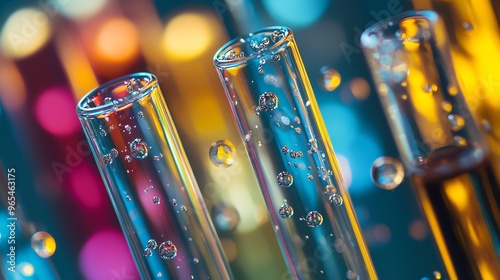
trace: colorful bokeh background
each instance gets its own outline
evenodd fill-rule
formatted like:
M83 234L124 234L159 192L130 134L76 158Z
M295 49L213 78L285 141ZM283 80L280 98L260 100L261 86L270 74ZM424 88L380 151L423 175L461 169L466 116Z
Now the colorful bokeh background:
M202 154L208 156L209 145L192 135L221 131L234 135L236 129L229 113L222 88L212 64L212 58L216 50L231 38L271 25L286 25L293 31L351 194L356 211L380 279L432 279L442 268L436 249L407 179L394 189L383 189L373 183L370 175L373 162L381 156L398 157L359 45L359 36L366 27L382 19L413 8L412 0L318 0L314 1L296 0L69 0L3 0L0 4L0 200L0 243L2 276L7 279L140 279L75 112L76 103L82 96L102 83L125 74L142 71L151 72L157 76L196 175L202 181L207 181L207 169L195 160ZM18 219L16 240L17 276L7 270L8 238L6 201L8 170L14 168L16 177L16 212ZM238 251L228 234L220 234L230 262L243 259L250 265L263 253L252 249ZM256 272L260 279L272 279L265 270ZM270 227L265 214L257 222L264 227ZM235 269L236 279L245 279L249 275ZM274 239L272 228L266 228L267 239ZM244 205L243 198L235 196L233 203ZM216 121L207 121L212 115L222 116ZM221 217L223 223L230 224L231 217ZM214 140L225 139L225 135L213 135Z

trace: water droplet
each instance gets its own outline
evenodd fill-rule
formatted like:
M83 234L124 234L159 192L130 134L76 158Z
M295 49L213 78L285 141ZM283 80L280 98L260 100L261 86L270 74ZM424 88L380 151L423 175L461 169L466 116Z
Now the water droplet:
M166 242L162 242L159 247L159 254L162 259L173 259L177 254L177 249L175 245L170 241L164 241Z
M309 181L313 180L313 176L311 174L307 174L307 180Z
M182 211L186 212L188 210L186 206L184 205L182 205L181 208Z
M104 137L107 135L106 131L102 128L100 128L100 134L103 138Z
M285 171L281 172L280 172L277 177L277 182L280 187L290 187L293 183L293 176L289 173Z
M193 263L197 264L198 262L199 264L199 259L195 258L193 258Z
M130 145L130 150L132 157L136 158L137 159L143 159L147 157L148 153L148 147L146 143L142 140L138 138L137 138L131 142Z
M128 202L129 201L131 200L131 197L128 195L126 195L125 198Z
M173 206L177 206L178 204L176 200L177 199L172 199L171 202Z
M144 117L144 113L141 111L140 110L137 114L137 115L139 118L143 118Z
M323 222L323 218L321 214L319 212L315 211L312 211L308 213L305 219L308 226L311 227L316 227L322 224Z
M453 138L457 146L462 147L468 146L467 145L467 140L460 136L454 136Z
M124 127L127 132L130 132L131 130L131 129L130 125L125 125Z
M274 62L275 61L279 61L280 59L280 54L274 54L273 57Z
M31 246L34 251L41 257L43 258L47 258L53 255L56 249L56 242L54 238L48 233L44 231L37 231L31 238Z
M456 132L461 130L465 125L465 120L461 115L457 114L450 114L449 116L448 114L448 119L451 126L451 129Z
M149 248L145 248L143 252L143 255L146 257L150 257L152 254L153 253L151 249Z
M266 92L260 96L259 101L259 105L262 111L271 111L277 108L278 106L278 99L276 95L274 93L270 92Z
M288 206L286 199L283 204L280 208L279 211L279 215L283 218L288 218L292 216L294 212L292 207L289 204Z
M225 53L224 59L227 60L233 60L237 58L237 54L235 50L232 49L230 50L229 51Z
M110 104L112 102L112 98L110 97L105 97L104 100L104 104Z
M269 38L268 37L264 37L262 40L262 43L266 45L270 44L269 43Z
M349 270L346 273L346 275L347 279L352 280L357 279L358 277L357 273L353 272L355 271Z
M211 145L209 152L209 156L212 163L219 167L229 167L234 163L236 150L234 146L230 141L226 140L219 140Z
M255 41L251 41L249 42L250 48L255 52L257 52L261 51L261 50L258 43Z
M110 155L113 159L117 157L118 156L118 152L117 149L113 148L110 150Z
M341 195L337 194L331 194L328 199L330 203L336 206L341 206L343 203L343 199Z
M109 154L104 154L103 157L103 162L105 165L109 165L112 164L113 160L112 156Z
M307 235L305 235L305 239L308 240L309 238L309 236Z
M289 150L289 148L285 145L281 148L281 152L284 154L287 154Z
M296 152L293 150L291 150L290 153L290 157L292 158L296 158L297 156L297 152Z
M155 195L152 199L154 204L160 204L160 198L156 196Z
M127 163L131 162L132 159L131 158L129 155L126 155L124 158L126 162L129 162Z
M297 127L296 129L295 127L295 133L297 134L301 134L301 128Z
M446 100L441 103L441 107L445 112L449 113L453 110L453 106L452 103Z
M371 177L373 182L378 186L383 189L388 190L392 190L400 185L404 178L404 168L401 162L397 159L390 157L384 156L376 159L373 163L371 169Z
M259 65L259 66L257 70L258 74L262 75L266 73L265 72L263 68L262 69L262 65Z
M252 134L252 131L249 131L245 136L244 138L246 142L249 142L251 138Z
M473 25L469 22L464 22L462 25L463 29L467 32L471 32L473 29Z

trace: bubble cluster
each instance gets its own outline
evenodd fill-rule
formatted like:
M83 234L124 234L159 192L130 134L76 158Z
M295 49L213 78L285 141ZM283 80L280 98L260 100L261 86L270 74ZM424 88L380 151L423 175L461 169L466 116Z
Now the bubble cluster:
M290 187L293 183L293 176L289 173L285 171L281 172L280 172L277 177L277 182L280 187Z
M323 216L318 212L316 211L312 211L308 213L305 219L308 226L311 227L316 227L322 224L323 222Z
M158 249L159 251L160 258L165 259L173 259L177 254L177 249L175 245L170 241L165 241L160 244Z
M130 145L131 156L137 159L143 159L147 157L148 153L148 147L146 143L142 140L138 138L137 138L131 142Z
M281 148L281 152L284 154L287 154L289 152L289 148L285 145Z

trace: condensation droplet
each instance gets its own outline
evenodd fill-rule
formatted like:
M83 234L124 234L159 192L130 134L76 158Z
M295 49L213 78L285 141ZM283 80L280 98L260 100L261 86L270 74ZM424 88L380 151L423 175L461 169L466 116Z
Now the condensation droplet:
M286 200L283 201L285 202L281 206L279 210L279 215L283 218L288 218L292 216L293 216L294 212L292 207L289 205L288 204Z
M128 202L129 201L131 200L131 197L128 195L126 195L125 198Z
M148 153L148 147L146 143L142 140L138 138L137 138L131 142L130 145L130 150L132 157L136 158L137 159L143 159L147 157Z
M451 129L456 132L461 130L465 125L465 120L461 115L457 114L449 114L447 118L451 126Z
M160 258L165 259L173 259L177 254L177 249L175 245L170 241L165 241L160 244L158 249L159 251Z
M311 227L316 227L322 224L323 222L323 216L318 212L316 211L312 211L308 213L305 219L308 226Z
M209 156L212 163L219 167L229 167L234 163L236 150L234 146L230 141L226 140L219 140L211 145L209 152Z
M154 204L160 204L160 198L156 196L155 195L152 199Z
M266 92L260 96L259 99L259 105L262 111L271 111L277 108L278 106L278 99L276 95L274 93L270 92Z
M281 172L280 172L277 177L277 182L280 187L290 187L293 183L293 176L289 173L285 171Z
M31 240L31 246L32 248L40 257L45 258L51 257L54 253L56 249L56 242L52 235L47 232L43 231L39 231L32 235Z
M463 147L467 146L467 142L466 139L460 136L454 136L453 138L457 146L462 147Z
M371 169L371 177L373 182L379 187L386 190L392 190L400 185L404 178L404 168L401 162L397 159L390 157L384 156L376 159L373 163Z
M188 210L186 206L184 205L182 205L181 208L182 211L186 212Z
M343 203L343 199L341 195L337 194L331 194L328 199L330 203L336 206L341 206Z

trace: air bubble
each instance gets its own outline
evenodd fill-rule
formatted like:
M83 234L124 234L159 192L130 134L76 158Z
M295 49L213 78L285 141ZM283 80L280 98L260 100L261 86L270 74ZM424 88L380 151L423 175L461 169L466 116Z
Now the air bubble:
M162 242L159 247L159 252L160 258L165 259L173 259L177 254L177 249L175 245L170 241L164 241L166 242Z
M400 185L404 178L404 168L401 162L397 159L390 157L384 156L376 159L373 163L371 169L371 177L373 182L379 187L386 190L392 190Z
M131 130L131 129L130 125L125 125L124 127L127 132L130 132Z
M137 114L137 115L139 118L143 118L144 117L144 113L141 111L140 110Z
M155 239L151 239L149 240L148 240L147 244L147 248L154 249L158 248L157 247L157 243Z
M112 164L113 160L112 156L109 154L104 154L103 157L103 162L105 165L109 165Z
M313 180L313 175L309 174L308 174L306 178L307 178L308 182L309 181Z
M125 198L128 202L129 201L131 200L131 197L128 195L126 195Z
M185 205L182 205L181 208L182 211L187 212L188 209L187 208Z
M137 159L143 159L147 157L148 153L148 147L146 143L142 140L138 138L137 138L131 142L130 145L131 156Z
M289 152L289 148L285 145L281 148L281 152L284 154L287 154Z
M234 163L236 150L234 146L230 141L226 140L219 140L211 145L209 151L209 155L211 162L215 165L219 167L229 167Z
M323 222L323 216L318 212L316 211L312 211L308 213L305 219L308 226L311 227L316 227L322 224Z
M145 257L149 257L152 256L153 253L151 249L149 248L145 248L143 252L143 254Z
M161 153L157 155L152 158L156 161L159 161L162 157L163 159L163 155Z
M160 204L160 198L156 196L155 195L152 199L154 204Z
M281 57L280 58L280 54L274 54L272 58L273 58L274 61L280 61Z
M262 43L266 45L267 45L271 42L269 42L269 38L268 37L264 37L262 40Z
M293 216L294 212L292 207L289 205L288 204L286 200L283 201L285 202L281 206L279 210L279 215L283 218L288 218L292 216Z
M231 50L229 51L225 54L225 55L224 59L227 60L235 60L237 58L237 54L235 50Z
M107 134L105 130L101 127L100 130L100 135L103 137L105 137Z
M113 159L117 157L118 156L118 152L117 149L113 148L110 150L110 155Z
M276 95L274 93L270 92L266 92L260 96L259 99L259 105L262 111L271 111L277 108L278 106L278 99Z
M289 173L285 171L281 172L280 172L277 177L277 182L280 187L290 187L293 183L293 176Z
M130 163L132 159L131 158L129 155L126 155L124 158L126 162Z
M48 233L44 231L37 231L31 238L31 246L36 253L41 257L43 258L47 258L53 255L56 249L56 243L54 238Z
M328 199L330 203L336 206L341 206L343 204L343 200L342 196L341 196L338 194L333 194L331 195L330 195Z
M457 114L451 114L447 117L451 127L451 129L456 132L461 130L465 125L465 120L461 115Z
M297 134L301 134L301 128L297 127L296 129L295 127L295 133Z
M177 206L178 204L176 200L177 199L172 199L171 202L173 206Z
M193 258L193 263L197 264L198 262L199 264L199 259L195 258Z

